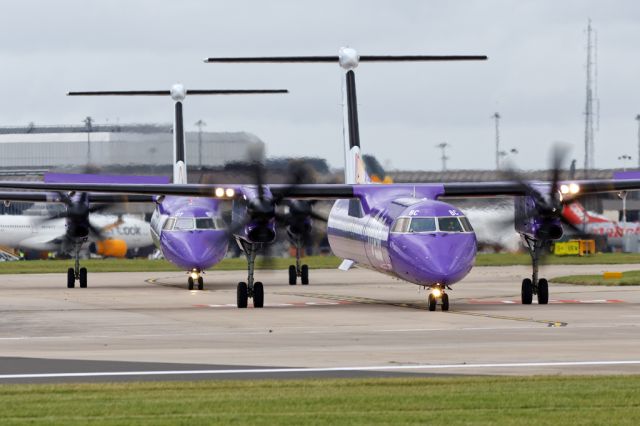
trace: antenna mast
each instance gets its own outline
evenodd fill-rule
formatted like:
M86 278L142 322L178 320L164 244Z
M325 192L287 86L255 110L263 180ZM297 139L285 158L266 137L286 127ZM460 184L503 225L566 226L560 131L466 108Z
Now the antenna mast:
M593 42L595 33L591 25L591 21L589 18L587 30L587 50L586 73L586 91L585 120L585 156L584 161L585 177L589 176L589 170L595 169L594 129L594 118L596 114L594 110L594 100L597 104L597 93L594 93L593 87L596 83L597 75L597 58L595 55L596 44Z

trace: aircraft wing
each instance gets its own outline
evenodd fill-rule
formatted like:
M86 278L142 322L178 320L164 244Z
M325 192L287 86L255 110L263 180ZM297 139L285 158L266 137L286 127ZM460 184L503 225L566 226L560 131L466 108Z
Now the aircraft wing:
M278 184L265 184L274 196L280 198L323 199L358 198L373 205L378 197L417 197L422 198L457 197L488 197L505 195L510 196L527 195L527 188L523 182L511 181L497 182L429 183L371 184L302 184L298 185ZM167 195L193 197L206 197L228 199L255 192L256 185L231 184L123 184L77 183L14 182L0 182L0 188L23 190L58 191L73 191L88 192L92 194L90 199L95 202L119 201L134 200L138 202L153 201L153 196ZM630 179L618 180L601 180L562 181L557 184L579 184L579 194L585 194L631 190L640 190L640 179ZM527 183L542 190L549 187L552 183L544 181L532 181ZM229 195L228 189L234 191ZM5 192L0 194L12 194Z
M0 191L0 201L29 202L40 202L63 203L59 193L57 192L46 192L30 191L26 192L16 191ZM149 195L131 194L114 194L99 192L101 193L89 193L89 201L96 203L109 203L150 202L154 202L154 197Z
M523 182L508 181L503 182L473 182L451 183L443 183L444 192L441 196L460 197L486 197L506 195L516 196L521 195L527 195L527 189ZM590 194L606 192L614 192L634 190L640 190L640 179L607 179L605 180L589 180L559 181L558 186L565 185L576 184L579 188L578 195ZM549 188L552 182L542 181L528 181L527 183L534 187L543 188Z

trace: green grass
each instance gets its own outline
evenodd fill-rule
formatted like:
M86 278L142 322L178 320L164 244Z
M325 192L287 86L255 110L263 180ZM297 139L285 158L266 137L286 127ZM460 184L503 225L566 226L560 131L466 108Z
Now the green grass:
M560 264L573 265L596 264L640 264L640 253L596 253L598 254L586 256L559 256L551 255L545 256L543 262L546 264ZM476 266L499 266L522 265L531 265L531 259L528 253L514 253L484 254L482 253L477 255L476 262Z
M602 274L598 275L576 275L562 276L554 278L550 281L561 283L600 286L635 286L640 285L640 271L630 271L622 273L622 278L604 279Z
M177 267L165 260L131 259L89 259L81 261L81 265L92 272L147 272L180 271ZM31 261L24 261L4 262L0 263L0 274L54 273L65 273L68 268L73 266L74 260L35 260ZM333 256L310 256L304 258L304 263L308 264L312 269L335 268L340 264L341 260ZM256 261L256 268L279 269L286 269L291 264L296 262L291 258L272 258L268 262L259 257ZM248 267L245 258L237 258L225 259L213 268L213 270L244 270Z
M421 424L430 423L454 425L463 424L624 424L633 425L640 424L640 376L615 376L569 377L508 377L300 380L160 382L99 384L29 385L0 385L0 420L3 425L20 424L108 425L126 424L183 425L202 424L283 424L288 425L311 424Z
M130 259L90 259L81 261L83 265L93 272L129 272L178 271L179 269L170 263L164 260ZM560 257L551 255L544 258L547 264L567 264L571 265L590 264L640 264L640 254L626 253L603 253L590 256L579 257L569 256ZM64 273L68 267L73 265L73 260L33 260L35 261L0 262L0 274L43 273ZM499 254L478 254L476 261L476 266L496 266L529 265L531 261L529 255L525 253L501 253ZM310 256L304 258L304 263L308 264L311 269L336 269L342 260L334 256ZM259 257L256 263L257 268L272 269L285 269L294 262L292 258L273 258L267 263ZM244 257L229 259L225 259L212 270L245 270L247 266Z

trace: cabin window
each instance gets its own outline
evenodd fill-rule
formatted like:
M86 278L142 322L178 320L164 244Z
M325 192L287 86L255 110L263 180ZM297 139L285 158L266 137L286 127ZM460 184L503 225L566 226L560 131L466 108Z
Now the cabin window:
M442 232L464 232L461 224L457 217L439 217L438 222L439 230Z
M173 230L193 230L194 228L194 218L192 217L179 217L181 218L176 218L175 224L173 228Z
M196 229L216 229L217 227L215 222L213 218L207 217L205 218L197 218L195 219Z
M436 222L435 218L431 217L413 217L411 221L409 232L417 233L428 232L436 232Z

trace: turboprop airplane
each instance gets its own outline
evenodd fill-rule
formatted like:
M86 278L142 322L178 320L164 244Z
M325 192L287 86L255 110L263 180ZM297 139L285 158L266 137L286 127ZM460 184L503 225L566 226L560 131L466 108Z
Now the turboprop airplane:
M428 309L434 311L439 301L444 312L449 309L449 299L446 291L466 276L474 265L476 252L476 235L467 219L458 208L441 200L446 197L486 197L506 195L515 197L515 227L526 242L532 259L532 277L523 279L521 287L522 304L532 304L533 294L537 294L539 305L548 303L548 281L538 277L538 261L542 250L549 242L561 237L567 221L562 214L562 206L580 194L639 189L640 180L591 180L564 182L558 180L560 156L555 156L552 180L529 182L517 179L501 182L398 184L370 184L361 162L354 69L363 61L487 59L479 56L450 57L432 56L359 56L353 48L342 48L337 56L266 58L209 58L207 62L336 62L345 70L343 89L345 160L345 184L301 184L297 185L265 184L260 180L254 185L225 185L195 184L149 185L51 184L32 182L0 182L0 187L22 189L91 191L172 196L215 198L227 195L234 200L233 219L230 230L245 250L248 262L248 279L237 284L237 307L246 309L248 298L253 298L254 307L262 307L264 301L263 284L254 280L254 263L256 250L275 239L276 205L287 199L337 199L331 211L328 222L329 241L334 254L343 258L341 269L348 269L355 264L372 269L429 289Z
M2 215L0 219L0 246L17 248L25 250L71 252L72 247L68 245L66 219L61 218L45 221L40 216L28 215ZM92 245L91 251L96 254L111 257L125 257L128 250L150 246L152 242L149 231L150 227L148 222L130 215L122 215L94 214L91 219L91 223L95 231L89 234L87 242Z
M80 250L84 244L98 236L99 241L95 244L97 251L114 252L113 241L104 239L100 230L89 219L89 214L99 212L115 202L156 202L156 207L149 225L145 225L152 241L162 252L166 259L189 272L188 286L191 291L197 281L198 289L202 290L204 285L202 274L205 270L218 263L227 252L228 238L220 213L220 200L234 198L234 189L221 187L214 190L215 198L165 196L161 195L133 195L92 193L71 190L71 193L57 192L47 194L32 192L27 193L9 192L3 193L0 199L10 201L61 202L66 205L66 211L50 219L64 218L66 229L64 244L74 255L76 268L69 268L67 278L67 288L73 288L79 279L81 288L87 288L87 269L79 265ZM224 95L275 94L287 93L286 90L187 90L180 84L174 84L170 90L69 92L68 96L171 96L174 102L173 184L187 184L185 137L182 106L186 95ZM45 182L45 185L58 185L69 187L76 185L94 184L101 179L101 175L60 175L58 182ZM103 179L101 185L116 187L120 184ZM109 232L117 234L119 228L115 227ZM140 180L146 177L128 177ZM142 187L152 183L141 183ZM123 181L114 175L116 181ZM47 227L55 224L41 225Z
M626 235L640 235L640 222L625 222L613 221L605 216L592 212L587 211L581 203L575 201L564 206L563 214L574 227L581 230L588 235L603 235L607 237L607 244L611 247L623 247L623 237Z

